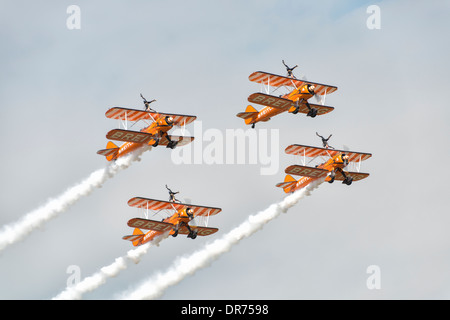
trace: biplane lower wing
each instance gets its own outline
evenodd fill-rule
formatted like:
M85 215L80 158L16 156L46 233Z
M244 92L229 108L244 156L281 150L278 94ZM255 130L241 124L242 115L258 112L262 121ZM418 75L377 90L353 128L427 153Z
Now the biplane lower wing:
M349 156L349 162L357 162L365 160L371 157L373 155L369 153L356 152L327 148L314 147L303 145L294 144L287 147L284 151L288 154L298 155L307 157L328 156L332 157L339 153L344 153Z
M190 143L194 140L194 137L178 136L176 136L168 135L169 139L171 140L173 144L173 148L182 146L186 145ZM166 136L162 136L159 143L160 146L168 146L170 143Z
M204 227L197 226L190 226L191 230L193 230L199 236L206 236L211 235L215 233L220 229L216 228ZM179 228L178 234L189 234L189 231L187 227L186 226L182 226L184 227Z
M368 177L369 175L369 173L354 172L345 172L346 176L351 177L352 179L352 181L358 181ZM335 180L342 181L345 179L341 172L336 172L335 176ZM328 179L328 177L326 181L330 180Z
M133 228L149 230L161 232L166 232L174 229L175 225L170 223L138 218L134 218L129 220L127 224ZM218 231L218 228L205 227L195 226L190 226L191 230L195 231L198 236L205 236L210 235ZM142 235L138 234L139 235L132 235L123 237L123 239L131 241L135 241L139 240ZM178 231L178 234L189 234L190 232L186 226L181 226Z
M169 230L173 229L174 225L170 223L158 221L139 218L133 218L128 221L128 226L133 228L149 230L157 231L162 232L171 231Z
M275 108L282 109L289 109L290 113L295 107L295 103L291 100L262 93L255 93L248 96L248 101L254 103ZM330 112L334 110L334 107L327 106L314 104L309 103L310 107L317 109L317 115L322 115ZM297 112L308 114L310 110L305 103L301 103L298 107L299 107Z
M177 114L161 113L145 111L133 109L119 107L115 107L108 110L105 114L108 118L121 120L125 121L129 121L148 120L154 121L162 116L171 116L173 119L174 125L182 126L188 124L192 122L196 119L196 116L188 115Z
M154 136L148 133L136 131L119 129L113 129L107 133L106 138L108 139L126 142L140 143L143 144L147 143L154 138Z
M321 178L327 176L329 172L328 170L317 168L298 165L291 165L285 169L285 173L287 174L291 174L295 175L308 177L315 178Z
M297 88L305 84L311 84L315 86L315 93L321 95L330 94L337 90L337 87L329 85L303 80L296 79L269 73L260 71L256 71L249 76L249 80L255 82L270 86L276 87L285 86L293 87Z
M285 109L289 108L294 105L294 102L291 100L262 93L252 93L248 98L248 102L259 104L265 106L269 106L274 108Z
M128 205L133 207L152 210L156 211L161 210L174 210L178 211L190 207L194 212L194 216L209 216L217 214L221 211L221 208L209 207L197 205L166 201L157 200L139 197L134 197L128 201Z

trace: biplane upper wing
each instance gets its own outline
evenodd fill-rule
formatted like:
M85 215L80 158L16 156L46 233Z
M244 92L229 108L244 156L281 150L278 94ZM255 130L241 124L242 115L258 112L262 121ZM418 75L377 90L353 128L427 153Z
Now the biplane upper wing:
M337 90L337 87L335 86L312 82L307 80L301 80L273 74L260 71L258 71L253 73L249 76L249 80L255 82L276 87L285 86L289 86L298 88L304 84L312 84L316 87L314 90L316 94L321 95L328 94L332 93Z
M106 138L108 139L127 142L142 143L147 143L152 139L155 137L149 133L136 131L119 129L113 129L107 133Z
M372 154L368 153L357 152L342 150L326 148L314 147L303 145L294 144L287 147L284 151L288 154L298 155L307 157L328 156L332 157L338 153L344 153L349 156L349 162L357 162L361 161L366 160L372 156Z
M111 108L105 113L106 117L113 119L117 119L125 121L149 120L153 121L162 116L172 116L175 125L179 126L188 124L192 122L196 119L196 116L179 114L161 113L145 111L133 109L118 107Z
M295 103L291 100L262 93L254 93L249 96L248 99L249 102L281 109L286 109L292 107ZM314 107L317 111L317 115L322 115L330 112L334 110L334 107L327 106L323 105L314 104L310 103L310 107ZM305 103L299 105L299 112L303 113L308 114L309 110Z
M209 216L217 214L221 211L221 208L209 207L197 205L166 201L145 198L139 197L134 197L128 201L128 206L134 207L152 210L156 211L165 209L178 211L188 207L193 209L194 213L193 212L194 216Z

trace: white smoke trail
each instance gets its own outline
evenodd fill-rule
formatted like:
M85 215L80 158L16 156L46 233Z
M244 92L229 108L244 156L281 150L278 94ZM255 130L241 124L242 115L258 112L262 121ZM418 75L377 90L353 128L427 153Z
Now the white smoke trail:
M81 299L83 294L92 291L96 289L105 283L107 279L117 276L120 272L128 267L128 263L131 261L136 264L140 262L141 258L151 247L156 246L164 239L168 237L169 231L161 235L150 242L136 248L128 251L126 255L115 259L113 263L100 269L100 271L91 276L86 278L82 281L75 285L67 287L65 290L53 298L53 300L68 300Z
M101 187L106 180L115 176L120 171L129 167L135 161L140 161L140 157L143 152L152 148L142 148L127 156L118 159L114 162L109 163L107 167L95 171L87 178L78 184L70 188L58 197L50 200L44 205L33 211L28 213L22 218L16 222L2 227L0 231L0 252L8 246L24 238L28 235L35 229L41 226L46 222L66 210L81 198L91 193L96 188Z
M209 265L221 255L229 250L243 239L250 236L260 229L267 223L281 214L286 212L302 198L309 195L311 191L319 186L325 179L320 179L313 182L306 187L288 196L282 201L272 205L267 209L249 217L246 221L220 238L211 243L206 245L201 249L193 253L189 256L179 258L174 263L165 273L159 273L145 281L135 289L118 295L120 299L129 299L133 300L142 299L154 299L160 297L165 291L169 287L178 283L188 276L193 274L198 270Z

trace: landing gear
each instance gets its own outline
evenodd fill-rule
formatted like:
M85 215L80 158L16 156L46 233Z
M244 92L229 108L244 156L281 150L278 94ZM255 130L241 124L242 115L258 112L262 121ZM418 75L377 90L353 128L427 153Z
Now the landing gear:
M195 239L197 236L197 232L192 230L191 230L188 235L187 237L193 239Z
M348 176L346 177L345 178L342 183L347 185L351 185L353 180L353 178Z
M167 148L174 149L177 145L179 141L173 141L171 140L166 147Z
M253 130L255 127L255 123L253 123L251 127Z
M306 100L306 103L305 103L308 108L309 112L308 110L307 116L309 116L313 118L317 116L318 110L315 108L311 107L309 103Z
M180 142L178 141L174 141L170 139L168 134L166 132L165 138L166 136L166 138L169 142L166 147L167 148L174 149L177 145Z
M160 139L158 136L155 140L155 143L151 146L156 147L159 145Z
M344 178L342 182L343 184L350 185L352 184L353 178L350 176L346 175L344 171L342 169L338 169L338 171L342 174ZM328 180L329 183L333 183L335 179L336 174L335 171L331 171L330 176L330 180Z
M331 171L330 178L331 179L327 182L332 183L333 183L335 179L335 171Z

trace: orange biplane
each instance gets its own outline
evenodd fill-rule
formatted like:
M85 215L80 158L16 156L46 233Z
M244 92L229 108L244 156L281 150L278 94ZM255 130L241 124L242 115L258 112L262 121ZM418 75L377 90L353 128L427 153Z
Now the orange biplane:
M183 146L193 141L195 137L175 136L169 135L167 132L175 126L184 126L194 121L196 116L185 115L177 114L161 113L156 112L148 107L149 102L144 99L144 103L146 103L146 111L117 107L111 108L105 113L106 117L113 119L119 119L122 123L125 129L114 129L108 132L106 136L108 139L126 142L120 147L110 141L107 144L106 149L99 150L97 153L106 157L108 161L114 160L137 149L146 145L154 147L158 145L173 149L178 146ZM145 122L149 125L138 131L128 130L127 125L127 121L136 121L133 125L141 120Z
M267 86L266 93L257 93L251 94L248 98L249 102L265 106L260 111L256 110L253 106L249 105L245 111L237 114L237 117L244 119L246 124L251 125L253 129L256 123L262 121L268 121L274 116L287 111L294 114L303 113L313 118L317 115L322 115L331 112L335 107L309 103L308 100L314 96L322 96L321 101L325 101L326 95L332 93L337 90L337 87L313 82L305 80L296 79L289 70L287 67L288 73L287 77L259 71L252 73L248 80L259 83L263 86ZM288 89L288 93L278 96L272 94L281 87ZM271 94L269 94L271 85L276 88Z
M128 206L144 209L146 213L146 219L140 218L134 218L128 221L128 226L134 228L133 234L122 237L125 240L131 241L135 247L146 243L167 232L174 237L180 234L187 234L188 238L194 239L198 236L208 236L218 231L218 229L205 226L198 226L190 225L189 222L195 219L202 218L208 222L210 216L218 213L222 210L219 208L182 203L175 199L169 189L171 196L171 201L164 201L138 197L134 197L128 201ZM149 209L158 213L163 210L167 210L173 213L168 217L160 221L151 220L147 219ZM141 229L148 230L145 234Z
M361 162L371 157L373 154L325 148L321 148L295 144L287 147L284 151L288 154L298 155L303 158L302 165L292 165L285 169L286 176L284 182L278 184L275 186L283 188L284 192L289 193L293 192L302 188L314 181L320 178L325 178L325 181L331 183L337 180L342 181L343 184L351 185L352 182L361 180L369 176L369 174L359 172ZM319 157L328 159L326 161L314 167L306 166L306 158L312 158L309 162ZM356 172L343 171L351 163L355 168ZM295 175L302 176L298 181L290 175Z

